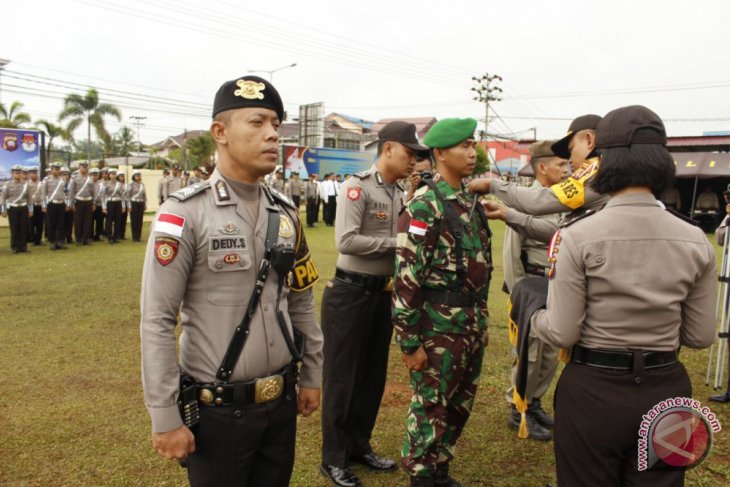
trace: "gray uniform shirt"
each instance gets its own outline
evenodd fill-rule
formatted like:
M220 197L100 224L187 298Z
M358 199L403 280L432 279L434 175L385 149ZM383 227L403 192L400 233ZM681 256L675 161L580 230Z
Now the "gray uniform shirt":
M102 208L106 210L108 201L122 201L122 207L125 208L126 207L125 198L125 184L119 181L113 180L109 180L105 185L104 189L104 193L102 197Z
M42 207L46 208L48 203L65 203L65 180L61 177L49 176L42 181L41 188L41 199Z
M338 210L335 221L335 240L339 254L336 267L346 271L382 276L390 276L394 275L396 241L397 237L397 220L402 207L402 189L396 185L386 185L375 164L370 170L356 174L343 183L337 199Z
M131 202L141 202L146 204L146 192L143 184L133 181L127 185L127 190L126 198L129 203L131 208Z
M41 206L41 181L33 181L29 179L28 182L29 187L29 191L31 195L31 200L32 204L35 208L40 210Z
M184 184L182 178L179 176L174 176L170 175L163 183L163 196L164 200L168 200L169 195L183 188Z
M80 174L75 174L70 177L68 189L68 199L67 203L69 206L73 205L75 200L88 201L94 201L95 195L95 188L93 180L90 174L83 176Z
M546 239L537 240L521 234L510 226L505 229L503 250L504 278L508 290L512 290L516 282L524 278L526 274L521 257L522 251L526 252L527 262L534 265L545 267L549 266L547 251L548 247ZM535 217L511 211L528 218L525 219L525 229L537 227L548 229L547 233L551 236L559 229L560 214L543 215ZM530 188L535 191L539 191L543 186L536 180Z
M263 256L269 209L280 211L279 243L296 246L297 264L291 275L291 287L285 283L280 302L280 309L284 314L289 334L293 325L306 336L304 358L300 373L301 387L318 388L321 381L322 353L322 336L316 320L312 288L317 278L296 210L285 205L274 204L262 193L257 221L252 221L250 214L216 169L209 180L184 190L179 194L198 193L183 202L173 196L161 206L155 218L147 248L142 279L141 312L142 374L145 402L152 420L153 432L171 431L182 425L176 403L179 377L175 330L179 312L183 332L180 338L179 367L202 383L216 382L216 372L224 356L235 328L241 323ZM250 324L250 333L232 375L231 381L247 381L268 376L281 369L292 360L276 318L278 276L273 267L264 286L259 305Z
M6 211L12 207L23 206L27 206L28 210L32 212L32 194L28 182L24 181L17 182L10 180L3 185L0 197L0 207L4 213Z
M714 250L701 229L683 221L662 208L650 193L629 193L612 197L604 209L561 230L557 244L555 271L549 286L547 309L533 313L532 328L536 336L547 343L566 348L578 344L586 348L670 351L677 350L680 344L692 348L702 348L712 345L715 336L716 267Z
M304 185L304 194L306 200L316 200L319 196L319 188L317 182L307 181Z

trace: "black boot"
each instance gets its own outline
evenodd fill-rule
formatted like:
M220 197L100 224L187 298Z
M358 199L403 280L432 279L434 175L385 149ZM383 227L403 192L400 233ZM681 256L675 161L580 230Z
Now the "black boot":
M539 424L532 414L528 411L526 414L527 427L528 431L528 438L540 441L548 441L552 439L552 432ZM516 431L519 430L521 419L521 414L516 409L514 405L511 405L510 415L508 421L509 428Z
M554 419L542 408L540 399L533 399L528 407L528 414L531 414L539 424L545 428L552 429L554 428Z
M432 487L435 485L433 479L430 477L420 477L410 476L410 487Z
M449 463L444 463L442 464L438 464L436 470L433 475L433 483L434 487L463 487L463 485L452 478L449 474Z

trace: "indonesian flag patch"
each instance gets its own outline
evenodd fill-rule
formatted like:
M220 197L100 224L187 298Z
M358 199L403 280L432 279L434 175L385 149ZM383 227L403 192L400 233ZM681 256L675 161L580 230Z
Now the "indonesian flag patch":
M355 201L359 199L360 197L361 192L361 188L359 187L352 187L347 190L347 196L349 200Z
M160 213L154 227L154 231L168 234L177 237L181 237L182 235L185 222L185 218L171 213Z
M155 255L158 262L161 266L166 266L173 262L178 253L179 246L179 242L175 239L164 237L157 237L155 243Z
M416 219L411 219L411 220L408 232L420 236L425 236L428 226L426 223Z

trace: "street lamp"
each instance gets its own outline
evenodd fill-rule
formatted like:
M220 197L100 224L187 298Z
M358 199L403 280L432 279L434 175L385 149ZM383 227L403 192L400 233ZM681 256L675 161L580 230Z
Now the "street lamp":
M0 77L1 79L2 72L7 64L10 63L10 60L6 59L0 58ZM1 101L1 89L0 91L0 103Z
M284 69L291 68L297 66L297 63L294 63L287 65L271 70L257 70L251 69L247 71L250 73L268 73L270 78L269 80L272 84L273 82L273 73L280 71Z

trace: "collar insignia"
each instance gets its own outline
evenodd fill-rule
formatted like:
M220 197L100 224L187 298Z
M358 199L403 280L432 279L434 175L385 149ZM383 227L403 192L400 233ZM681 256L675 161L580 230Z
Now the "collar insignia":
M230 200L230 195L227 186L223 180L218 180L215 185L218 196L218 201L226 201Z
M234 96L239 96L245 99L253 100L254 99L264 99L264 94L260 92L265 89L265 84L249 80L245 80L241 79L236 82L238 89L234 91Z

